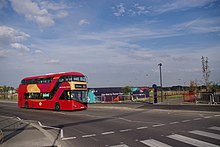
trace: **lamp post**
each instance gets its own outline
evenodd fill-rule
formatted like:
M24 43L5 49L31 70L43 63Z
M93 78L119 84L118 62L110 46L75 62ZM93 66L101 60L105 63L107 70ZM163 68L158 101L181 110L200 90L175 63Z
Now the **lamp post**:
M162 63L159 63L158 66L159 66L160 74L160 79L161 93L161 103L163 101L163 97L162 84L162 72L161 71Z
M180 83L181 79L179 77L178 82L179 80L179 86L178 84L179 88L179 95L181 92L181 81Z

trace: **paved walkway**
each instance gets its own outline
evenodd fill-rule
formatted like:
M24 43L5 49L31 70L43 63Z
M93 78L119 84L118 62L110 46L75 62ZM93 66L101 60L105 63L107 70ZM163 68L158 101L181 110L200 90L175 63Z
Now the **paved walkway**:
M50 133L46 130L40 127L38 124L30 123L23 121L18 118L10 117L0 116L0 147L37 147L42 146L46 147L60 146L56 138L56 136Z

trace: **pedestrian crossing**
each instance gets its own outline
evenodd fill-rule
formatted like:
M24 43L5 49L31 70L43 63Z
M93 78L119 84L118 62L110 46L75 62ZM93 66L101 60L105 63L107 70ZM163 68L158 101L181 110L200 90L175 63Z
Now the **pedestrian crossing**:
M208 139L213 139L219 142L220 142L220 135L216 133L220 133L220 127L216 126L215 126L207 128L209 129L207 130L209 131L197 130L188 131L187 134L181 135L183 134L174 134L166 136L165 137L164 135L165 139L169 139L174 140L178 142L183 145L184 144L191 145L189 146L204 147L220 147L220 145L215 143L210 142L212 141L207 142ZM142 140L138 142L139 144L143 146L156 147L169 147L176 146L176 143L175 145L169 144L166 143L170 141L168 141L165 143L161 141L158 138L158 140L155 138L149 138L151 139ZM124 143L123 144L113 145L109 147L129 147L133 145L131 145L129 146L128 144ZM206 141L202 140L205 136L206 139L207 137ZM215 131L215 133L214 133L210 131ZM202 138L202 139L198 139L198 138Z

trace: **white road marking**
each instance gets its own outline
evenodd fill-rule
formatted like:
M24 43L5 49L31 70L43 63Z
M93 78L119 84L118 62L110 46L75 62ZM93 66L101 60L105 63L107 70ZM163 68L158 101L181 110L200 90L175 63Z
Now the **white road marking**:
M113 131L109 131L111 132L106 132L100 134L105 135L116 133Z
M212 118L212 116L205 116L207 117L203 117L206 118Z
M201 120L203 118L195 118L192 120Z
M219 117L220 115L214 115L215 117Z
M159 124L155 125L152 125L152 127L158 127L166 125L164 124Z
M72 140L77 138L75 137L68 137L66 138L62 138L63 142L65 140Z
M191 120L182 120L184 121L180 121L183 122L189 122Z
M123 130L118 131L120 132L125 132L132 131L132 129L125 129Z
M142 143L148 146L153 147L171 147L171 146L156 140L152 139L147 139L149 140L145 140L139 141Z
M216 139L220 140L220 135L208 132L197 130L193 130L195 131L190 131L190 133L195 134L202 136L203 136Z
M17 118L19 121L22 120L20 117L17 117Z
M142 127L135 128L139 130L143 129L147 129L149 127L144 126Z
M89 135L84 135L82 136L83 138L92 137L96 136L96 134L91 134Z
M199 147L220 147L217 145L213 144L199 140L195 139L180 135L176 134L172 135L170 135L166 137L182 142L183 142L187 144L188 144Z
M177 121L175 122L171 122L168 124L176 124L180 122Z
M109 147L130 147L125 144L121 144L119 145L114 145Z
M209 129L220 131L220 127L212 126L214 127L210 127Z

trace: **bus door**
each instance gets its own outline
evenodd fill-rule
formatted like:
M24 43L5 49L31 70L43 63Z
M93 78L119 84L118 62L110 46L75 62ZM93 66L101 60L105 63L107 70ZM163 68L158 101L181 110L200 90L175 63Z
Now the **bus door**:
M63 110L72 110L73 108L73 100L71 98L71 93L68 89L68 91L63 91L63 92L59 99L60 108Z

